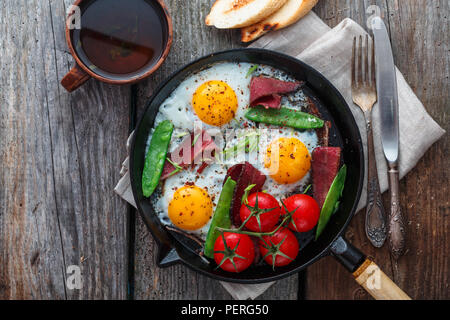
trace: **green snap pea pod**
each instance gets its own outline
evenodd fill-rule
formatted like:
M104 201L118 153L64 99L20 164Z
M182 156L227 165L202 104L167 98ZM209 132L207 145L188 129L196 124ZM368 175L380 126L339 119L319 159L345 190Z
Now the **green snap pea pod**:
M339 204L339 200L342 195L344 188L346 178L347 170L346 164L339 171L332 184L329 190L320 214L318 225L316 231L316 241L323 231L330 219L333 214L337 211Z
M224 185L222 189L216 209L206 238L204 250L204 255L212 259L214 258L214 245L216 241L220 234L221 233L215 229L218 227L223 228L227 228L227 229L231 227L230 210L235 188L237 183L229 177Z
M146 155L145 163L142 178L142 189L144 197L150 197L153 193L158 185L163 169L165 163L169 145L174 127L172 123L168 120L167 120L160 123L156 128L153 134L148 151Z
M310 114L295 110L287 108L282 107L281 109L267 109L261 106L256 107L252 108L246 113L245 117L251 121L280 126L287 127L291 127L297 129L316 129L324 127L324 121Z

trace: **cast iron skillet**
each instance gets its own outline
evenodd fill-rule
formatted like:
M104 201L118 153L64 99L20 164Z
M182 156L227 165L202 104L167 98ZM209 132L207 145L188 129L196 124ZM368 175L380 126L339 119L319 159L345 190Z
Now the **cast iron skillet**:
M332 254L351 272L355 272L366 259L364 255L345 240L342 235L353 216L357 207L363 186L364 170L364 157L360 134L357 125L349 108L344 99L334 86L318 72L301 61L283 54L263 49L238 49L216 53L199 59L187 65L168 78L155 92L147 104L146 110L139 122L135 132L131 148L130 161L131 183L137 208L158 245L157 263L159 267L165 267L181 262L197 272L218 280L231 282L253 284L277 280L298 272L323 257ZM280 267L273 270L271 266L265 265L252 267L241 273L229 273L216 268L215 263L208 263L195 252L198 248L193 242L173 232L168 231L160 222L153 209L150 201L143 196L141 184L142 171L144 166L146 143L159 107L175 88L190 74L205 68L215 63L226 61L245 62L269 65L289 73L297 79L306 82L305 93L313 99L325 119L332 122L332 129L330 133L330 145L342 147L343 161L348 167L346 183L338 212L334 215L318 241L314 241L312 233L300 236L300 240L302 248L296 260L286 267Z

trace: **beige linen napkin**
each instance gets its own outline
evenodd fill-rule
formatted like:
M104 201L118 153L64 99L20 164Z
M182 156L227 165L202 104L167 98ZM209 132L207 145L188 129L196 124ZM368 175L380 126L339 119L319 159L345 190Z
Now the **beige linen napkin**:
M353 105L351 95L350 62L354 36L366 33L362 27L350 19L344 19L336 28L330 29L316 14L312 12L291 27L269 34L255 42L251 47L264 48L281 52L294 56L318 70L339 90L350 106L359 127L363 141L366 155L366 136L364 116L358 107ZM401 178L414 167L430 146L440 138L445 132L427 113L424 107L406 82L401 73L397 70L400 118L400 172ZM377 106L374 108L374 138L376 157L379 174L380 185L382 192L388 190L387 169L381 144L379 115ZM244 285L221 282L225 289L231 294L234 299L255 299L274 283L256 285ZM121 173L123 175L115 190L120 196L133 205L135 205L130 185L127 159L123 164ZM359 210L366 205L366 191L365 187L359 205Z

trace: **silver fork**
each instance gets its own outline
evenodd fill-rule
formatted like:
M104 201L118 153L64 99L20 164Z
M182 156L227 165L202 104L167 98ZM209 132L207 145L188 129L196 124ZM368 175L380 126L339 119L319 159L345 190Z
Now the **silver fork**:
M365 46L363 49L363 37L359 35L359 45L357 45L357 37L354 38L352 54L352 92L353 102L360 107L364 114L366 122L368 155L368 172L367 201L365 227L366 234L371 243L376 247L382 247L387 237L385 212L381 197L374 149L372 125L372 109L377 100L375 69L374 46L372 42L371 59L369 56L369 38L366 34L365 41Z

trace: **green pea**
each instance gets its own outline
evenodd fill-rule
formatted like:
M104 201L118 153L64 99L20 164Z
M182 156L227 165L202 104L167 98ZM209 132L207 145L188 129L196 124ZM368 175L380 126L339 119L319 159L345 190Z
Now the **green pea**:
M145 163L142 178L142 189L144 197L150 197L157 187L164 167L170 142L174 127L172 123L168 120L167 120L160 123L156 128L153 134L148 151L146 155Z
M267 109L261 106L256 107L252 108L246 113L245 117L251 121L258 122L280 126L286 127L290 127L301 130L322 128L324 125L324 121L310 114L299 111L292 109L287 108L273 109Z
M205 243L204 252L205 256L214 259L214 245L216 241L220 234L220 232L216 230L217 227L224 228L230 228L231 226L230 210L235 188L237 183L229 177L226 182L222 189L216 209L213 217L211 223L207 236Z
M332 215L337 211L339 204L339 200L342 196L345 184L347 168L345 164L339 171L334 180L329 190L320 214L318 225L316 231L316 235L315 239L317 240L325 228L329 221Z

